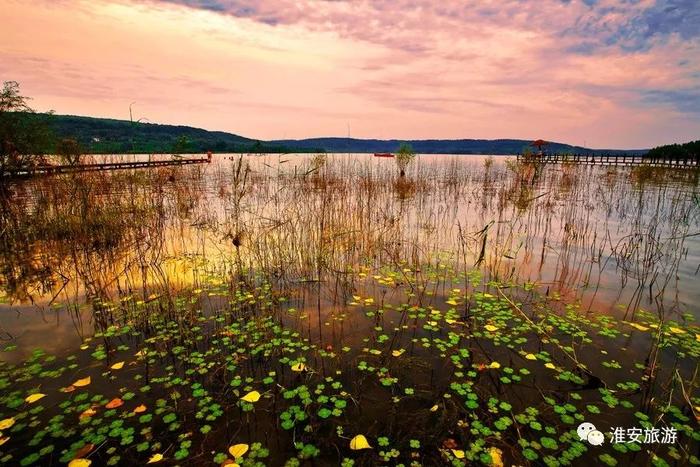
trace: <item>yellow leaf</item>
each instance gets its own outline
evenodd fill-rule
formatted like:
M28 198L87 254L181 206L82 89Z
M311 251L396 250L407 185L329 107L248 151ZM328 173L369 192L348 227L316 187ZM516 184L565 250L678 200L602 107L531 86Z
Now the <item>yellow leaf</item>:
M463 459L465 456L465 454L463 450L451 449L451 451L456 458L459 459Z
M25 402L29 403L33 403L41 399L47 395L40 393L36 393L31 395L30 395L25 398Z
M504 465L502 457L502 451L499 449L495 447L491 447L488 451L492 459L491 466L496 467L503 467Z
M253 403L257 402L260 398L261 396L259 392L257 391L252 391L247 394L241 398L244 401L248 402Z
M305 364L300 362L291 367L292 371L297 372L301 372L305 370L306 368Z
M91 378L89 375L88 377L81 379L80 379L73 383L73 386L78 387L83 387L89 385L91 382Z
M350 444L350 449L353 450L372 449L364 435L360 434L351 439Z
M113 370L118 370L122 369L125 363L126 362L122 361L114 364L110 367Z
M147 464L150 464L159 462L165 457L160 453L156 453L151 456L147 462Z
M0 446L4 445L10 438L11 437L4 437L0 438Z
M361 297L356 295L353 295L353 299L356 301L362 300L361 299Z
M529 352L526 356L525 354L525 358L529 360L536 360L537 358L534 354L530 353Z
M92 408L88 408L79 415L79 419L83 420L82 419L91 417L97 413L97 411L96 410Z
M436 412L437 411L439 407L438 404L435 404L434 406L430 408L431 413L432 412Z
M13 426L15 423L15 419L13 418L7 418L5 419L0 421L0 430L4 430L9 428Z
M405 349L397 349L392 351L392 356L397 357L401 356L405 351Z
M497 369L501 367L500 363L496 361L493 361L489 366L489 368L493 369Z
M696 339L699 343L700 341L700 334L696 334Z
M648 331L649 329L648 327L641 325L637 323L629 323L630 325L631 326L639 330L640 331Z
M445 322L450 325L456 323L457 321L453 319L447 318L446 317Z
M447 300L446 303L450 305L457 306L458 304L455 300L451 299L449 300Z
M556 368L554 364L550 362L546 362L544 366L547 368L551 369L555 369Z
M686 333L686 331L682 329L675 327L670 327L669 330L673 333L678 334L682 334Z
M87 344L82 344L80 347L81 350L87 350L89 347L89 345Z
M88 459L81 458L78 458L71 460L68 465L68 467L87 467L91 465L92 461Z
M141 413L146 411L147 409L148 408L144 405L142 404L133 409L133 413Z
M485 329L490 332L494 332L499 329L495 326L490 324L488 324L484 326Z
M249 448L249 444L245 444L241 443L243 444L237 444L229 447L229 453L235 458L239 458L243 456L247 452Z

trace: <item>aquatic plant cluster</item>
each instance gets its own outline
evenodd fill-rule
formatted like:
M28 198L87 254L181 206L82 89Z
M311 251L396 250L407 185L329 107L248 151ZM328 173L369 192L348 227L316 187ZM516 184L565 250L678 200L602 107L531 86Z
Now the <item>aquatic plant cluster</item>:
M457 164L428 166L420 161L397 182L393 169L369 173L331 157L293 168L266 159L256 166L238 157L211 173L199 168L116 175L80 175L17 185L2 212L2 312L66 322L76 336L59 344L21 338L6 317L0 320L7 342L0 356L0 463L11 465L364 465L679 465L698 464L700 397L697 393L700 332L688 285L665 277L688 277L699 206L693 203L697 180L667 171L652 178L621 169L601 175L590 167L541 168L489 160L469 175ZM615 428L676 433L675 443L614 436ZM592 424L606 436L600 447L581 437L576 429L584 422ZM601 207L590 207L591 200L611 192L618 196ZM463 202L480 212L472 221L459 208ZM546 259L556 249L554 268ZM607 236L600 242L589 233Z

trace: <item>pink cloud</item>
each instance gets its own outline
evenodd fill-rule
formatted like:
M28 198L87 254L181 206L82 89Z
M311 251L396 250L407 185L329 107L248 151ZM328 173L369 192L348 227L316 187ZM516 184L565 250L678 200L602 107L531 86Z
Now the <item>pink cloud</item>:
M152 121L200 126L264 139L340 135L345 134L348 122L357 137L434 138L543 138L602 147L638 147L694 138L700 131L700 115L687 103L700 98L700 38L682 19L694 17L700 9L683 0L626 2L603 0L595 2L547 0L525 2L513 0L480 2L388 0L373 1L113 0L70 0L34 2L11 0L2 7L9 27L0 32L0 76L20 81L37 106L67 113L125 118L130 103ZM28 23L44 34L26 34Z

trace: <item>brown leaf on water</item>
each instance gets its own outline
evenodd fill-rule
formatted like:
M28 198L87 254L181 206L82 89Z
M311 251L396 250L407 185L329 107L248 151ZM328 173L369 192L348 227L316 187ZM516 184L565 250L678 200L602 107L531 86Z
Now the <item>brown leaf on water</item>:
M63 388L60 391L64 393L69 393L75 391L77 388L75 386L71 385L70 386Z
M118 398L115 398L104 406L108 409L114 409L119 407L123 405L124 403L122 399Z
M455 440L451 438L448 438L443 441L443 447L447 449L453 449L457 448L457 444Z

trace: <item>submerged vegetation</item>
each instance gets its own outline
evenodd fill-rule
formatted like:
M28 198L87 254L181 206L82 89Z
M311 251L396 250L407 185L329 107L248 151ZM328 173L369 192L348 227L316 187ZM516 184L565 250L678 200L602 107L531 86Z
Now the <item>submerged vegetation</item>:
M398 178L390 161L322 154L314 156L234 156L211 165L116 173L71 174L12 183L0 199L0 330L5 341L0 358L0 462L10 465L109 465L159 463L170 465L584 465L698 465L700 430L698 293L692 287L698 271L698 172L657 169L645 174L624 168L540 165L492 158L471 161L447 156L413 161ZM613 444L613 428L659 429L656 439L637 437ZM595 447L579 437L576 427L585 420L605 433L605 444Z

